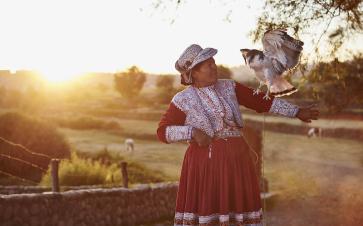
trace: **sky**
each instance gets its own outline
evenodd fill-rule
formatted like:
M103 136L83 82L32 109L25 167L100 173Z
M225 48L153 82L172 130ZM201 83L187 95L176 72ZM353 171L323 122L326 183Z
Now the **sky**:
M209 0L187 1L177 9L175 4L166 5L165 9L161 8L155 9L152 4L158 1L148 0L113 0L64 0L60 1L48 0L1 0L0 5L1 10L0 19L1 36L0 41L0 69L15 70L23 69L36 70L51 78L65 78L87 72L112 72L121 71L133 65L137 65L143 70L149 73L177 73L173 65L184 49L191 44L195 43L205 47L212 47L218 49L218 53L215 57L217 64L224 64L228 66L237 66L245 63L238 49L245 48L262 48L259 43L254 44L248 34L256 25L256 19L262 10L263 1L226 1ZM230 22L225 19L229 15Z

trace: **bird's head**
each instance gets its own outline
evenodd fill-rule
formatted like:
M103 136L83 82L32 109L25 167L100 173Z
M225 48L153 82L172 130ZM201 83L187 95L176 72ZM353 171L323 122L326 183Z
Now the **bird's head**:
M264 55L262 51L254 49L242 49L240 50L247 66L248 66L255 69L262 66L263 64L264 59Z
M247 65L248 53L251 51L248 49L240 49L241 52L244 59L246 65Z

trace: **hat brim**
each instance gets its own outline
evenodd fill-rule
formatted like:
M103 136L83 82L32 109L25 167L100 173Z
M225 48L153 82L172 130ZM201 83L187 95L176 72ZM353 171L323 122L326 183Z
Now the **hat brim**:
M213 48L206 48L201 51L200 52L195 58L192 64L190 65L189 70L191 69L198 64L212 57L217 54L218 50Z

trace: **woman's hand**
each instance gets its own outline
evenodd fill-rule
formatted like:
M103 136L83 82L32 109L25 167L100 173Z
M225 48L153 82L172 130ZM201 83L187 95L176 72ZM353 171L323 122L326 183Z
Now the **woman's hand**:
M197 145L204 147L202 146L207 146L211 143L212 139L212 138L205 133L203 131L196 128L193 128L192 135L193 139L199 144Z
M319 110L313 109L312 108L316 106L316 104L312 104L311 106L299 108L299 110L296 116L298 118L302 121L305 122L310 123L312 119L313 120L317 120L320 113Z

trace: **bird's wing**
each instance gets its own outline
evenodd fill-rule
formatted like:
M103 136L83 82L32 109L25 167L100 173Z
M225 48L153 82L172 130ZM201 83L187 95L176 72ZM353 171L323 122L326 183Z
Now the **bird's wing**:
M273 63L273 67L275 67L276 71L281 71L282 68L284 72L285 71L293 67L297 64L302 50L303 42L300 41L293 38L286 33L286 29L277 29L275 30L267 31L264 35L262 39L263 48L264 50L264 54L270 58L276 60L281 64L275 63L277 62Z
M282 37L283 37L285 30L280 29L276 29L278 30L267 31L264 35L262 39L263 48L264 52L265 55L271 58L274 58L281 62L284 66L286 64L287 60L285 55L282 49L282 45L284 41Z

